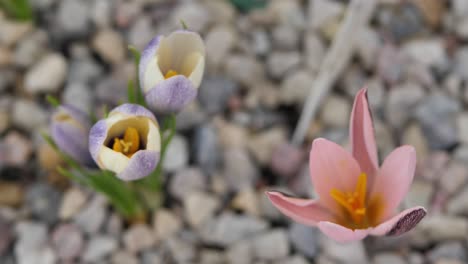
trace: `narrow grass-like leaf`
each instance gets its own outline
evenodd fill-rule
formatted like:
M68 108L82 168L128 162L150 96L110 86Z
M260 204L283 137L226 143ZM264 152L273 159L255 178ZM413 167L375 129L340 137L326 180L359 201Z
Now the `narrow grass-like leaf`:
M46 99L49 103L51 105L56 108L56 107L60 106L60 104L59 100L55 97L51 95L47 95L46 98Z
M133 82L133 80L129 80L128 83L127 94L128 102L133 104L136 103L136 93L135 88Z
M18 20L25 21L31 21L33 18L33 11L31 6L28 0L0 0L0 7L5 10L8 15Z

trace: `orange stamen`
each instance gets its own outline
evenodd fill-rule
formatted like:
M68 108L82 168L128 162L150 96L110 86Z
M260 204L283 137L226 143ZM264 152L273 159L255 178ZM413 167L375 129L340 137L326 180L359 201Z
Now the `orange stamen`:
M330 195L338 204L342 206L351 217L351 218L355 224L361 225L366 215L366 203L367 181L367 177L365 173L361 173L358 179L354 192L343 192L337 189L333 189L330 191Z
M131 127L128 127L125 131L123 138L124 139L116 138L114 139L113 148L113 150L122 153L128 157L131 157L134 153L138 151L140 146L140 140L138 132L135 128Z
M174 76L178 75L178 74L177 72L173 70L169 70L164 76L165 79L167 79Z

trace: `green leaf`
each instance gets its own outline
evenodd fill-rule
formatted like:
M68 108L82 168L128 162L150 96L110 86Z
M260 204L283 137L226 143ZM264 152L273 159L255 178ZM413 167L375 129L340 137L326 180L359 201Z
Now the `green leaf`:
M265 8L267 4L267 1L265 0L230 0L231 4L235 6L238 9L243 12L248 12L254 9L263 8Z
M133 104L136 103L136 95L134 85L132 80L129 80L128 83L128 87L127 92L128 102Z
M8 15L18 20L25 21L31 21L33 18L33 11L31 6L28 0L0 0L0 7L5 10Z
M136 47L129 45L128 48L132 54L134 59L135 69L135 76L134 85L135 97L136 103L137 103L143 106L147 106L140 86L139 77L139 70L138 70L141 57L141 53Z
M59 100L55 97L51 95L47 95L46 98L46 99L49 103L51 105L56 108L57 107L61 106L60 105L60 104Z
M181 19L180 22L182 26L182 27L184 30L188 30L188 27L184 20Z

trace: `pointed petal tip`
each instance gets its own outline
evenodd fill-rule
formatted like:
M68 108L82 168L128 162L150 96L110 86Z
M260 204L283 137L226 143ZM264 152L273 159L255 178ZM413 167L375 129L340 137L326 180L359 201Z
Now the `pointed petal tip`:
M409 231L415 227L427 214L427 210L423 207L418 207L401 217L386 234L388 236L398 236L403 234Z

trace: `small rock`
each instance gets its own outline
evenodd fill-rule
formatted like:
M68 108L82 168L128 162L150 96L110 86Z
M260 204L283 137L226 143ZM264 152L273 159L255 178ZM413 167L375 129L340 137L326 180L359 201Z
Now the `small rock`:
M217 130L220 145L224 148L241 148L246 147L248 139L248 133L247 129L243 126L221 119L216 119L214 123Z
M205 249L206 250L202 250L200 254L200 263L209 264L214 264L225 263L225 258L224 254L220 251Z
M237 191L241 190L245 188L252 186L258 177L258 172L256 167L253 163L247 152L245 150L238 148L231 148L224 151L224 170L223 175L225 178L228 185L229 189Z
M407 204L409 207L416 206L422 206L426 208L430 208L434 193L434 187L433 183L427 181L419 180L415 180L411 185L410 189L406 198Z
M280 51L276 51L278 52L273 52L268 56L267 61L268 72L276 79L280 79L289 73L294 71L300 65L301 61L301 56L299 52L295 51L290 51L286 52Z
M174 172L186 167L188 163L189 157L189 152L187 140L183 136L176 134L172 139L168 146L165 158L163 162L163 166L166 171L170 172Z
M273 29L272 36L273 42L277 48L285 50L296 50L299 43L300 37L299 38L299 33L293 26L289 25L279 25Z
M12 63L13 59L13 55L11 51L8 48L0 46L0 67L4 67L7 66ZM2 90L1 88L0 90Z
M215 71L218 70L231 50L237 42L237 38L235 30L229 27L225 26L217 26L209 31L205 38L206 51L209 51L210 56L207 56L207 62L208 66ZM224 89L222 86L217 88Z
M28 162L33 150L31 141L23 136L19 133L15 131L10 131L4 138L0 143L0 162L1 162L8 166L24 166Z
M111 263L114 264L136 264L140 263L137 257L131 253L126 251L118 251L111 255Z
M84 247L84 242L83 235L79 229L75 225L71 224L62 224L54 229L52 236L52 245L59 259L63 261L70 261L78 257L81 253Z
M90 88L82 83L71 83L66 86L63 94L62 95L63 103L67 104L72 105L86 113L90 112L93 108L93 95Z
M446 11L446 9L442 2L441 2L437 0L428 0L430 1L422 0L414 0L413 2L419 9L423 14L426 21L431 27L436 28L439 26L443 18Z
M204 110L210 114L216 114L221 112L225 110L229 98L238 91L238 85L237 83L225 78L214 76L209 76L204 78L202 83L198 92L198 97L200 104L204 109Z
M359 91L363 87L367 86L367 78L366 74L360 65L354 63L344 69L342 80L340 86L342 91L350 97L354 97Z
M56 257L51 249L47 245L47 227L41 223L35 222L20 222L16 225L15 230L18 238L15 244L14 251L16 258L18 264L28 264L32 263L43 264L51 264L55 263Z
M107 256L111 254L112 252L118 248L118 241L111 237L100 235L92 236L90 239L82 258L86 262L90 262L95 263L102 260Z
M252 31L251 33L252 43L253 49L255 54L259 56L264 56L268 54L270 52L271 48L271 43L268 33L263 30L258 30L260 29Z
M465 238L468 231L468 221L464 218L445 215L427 215L415 228L411 233L413 236L413 244L420 246L427 245L431 243L436 242L451 240L461 240Z
M322 63L324 55L326 51L326 47L322 40L315 34L307 33L304 40L305 62L308 68L312 73L316 74L318 71Z
M273 171L285 177L291 177L295 175L299 172L305 156L303 150L296 147L290 144L286 143L287 144L282 144L273 150L271 161L271 167Z
M11 183L3 181L0 181L0 205L5 206L9 206L14 207L18 206L22 203L24 194L23 188L16 183Z
M285 76L285 78L281 84L280 93L279 92L281 102L288 104L296 104L302 106L305 102L310 91L313 80L309 72L299 70L294 72L289 75Z
M24 68L28 68L35 64L46 52L48 44L49 45L47 32L41 30L37 30L29 35L24 39L20 42L18 44L15 50L14 55L14 60L15 64L19 66Z
M251 241L239 241L232 245L227 249L226 258L230 264L249 264L253 263L253 250L251 245Z
M258 81L264 79L265 75L264 69L262 64L255 59L255 58L243 55L231 55L224 60L226 60L225 69L228 76L232 77L235 81L240 83L248 87L255 85Z
M328 97L323 103L323 107L321 111L321 120L327 125L334 127L347 127L349 120L349 114L351 111L351 105L349 101L345 98L340 96L332 96L334 95Z
M257 195L254 190L250 189L244 189L237 193L237 195L233 198L232 203L232 207L238 210L244 211L245 212L251 215L257 216L260 215Z
M164 240L170 237L175 234L182 229L182 223L179 217L168 210L160 209L156 211L154 216L154 220L153 224L155 231L157 239Z
M60 2L57 13L56 21L55 25L58 25L61 34L67 37L74 37L72 38L82 37L86 36L91 30L90 24L91 20L91 7L89 3L90 2L82 1L66 0Z
M462 113L458 113L457 120L457 127L459 138L462 143L468 143L468 112L460 112Z
M299 255L296 255L289 257L273 262L273 264L309 264L309 262L303 257Z
M14 239L13 235L13 231L9 223L1 216L0 217L0 233L2 234L0 237L0 256L3 256L9 248L10 244L13 240Z
M390 90L385 110L385 115L390 124L395 127L402 127L405 123L410 118L413 111L418 103L423 99L424 95L424 91L421 86L417 85L413 83L406 83L406 84L394 87Z
M428 140L430 147L434 149L443 149L451 147L457 143L457 133L456 129L455 116L461 109L459 101L441 94L435 94L426 98L417 108L415 114L416 118L421 122L424 134Z
M381 42L379 36L375 30L370 27L366 26L359 29L358 35L355 39L355 42L357 55L362 61L367 69L371 69L376 66L377 60L379 54L379 50L381 47Z
M172 25L180 25L180 19L183 18L184 22L188 25L190 25L190 30L197 32L201 32L212 22L213 16L210 15L206 9L201 3L195 2L187 2L177 6L171 14Z
M184 200L186 196L192 192L205 190L207 187L207 180L205 175L197 168L188 168L179 171L173 175L171 180L169 184L169 191L171 195L180 200Z
M117 11L117 12L121 11L121 13L126 12L131 13L137 17L136 21L132 24L128 34L128 43L132 43L137 49L141 50L144 48L155 34L155 30L150 16L140 16L141 12L137 7L142 5L132 2L123 2L118 6L122 6Z
M185 213L188 223L194 227L198 227L213 216L216 210L220 205L220 201L215 197L211 195L205 193L199 192L192 192L185 197L184 202Z
M61 220L67 220L73 218L80 210L85 204L87 199L86 195L84 192L77 188L72 188L68 190L67 190L64 195L60 206L59 213L58 213Z
M383 9L383 12L380 13L380 23L389 31L393 38L397 41L402 41L408 38L414 37L415 35L423 30L424 20L419 10L411 2L406 2L401 5L397 8L390 9Z
M105 29L98 32L95 36L92 41L92 47L107 63L115 65L123 62L125 58L126 52L124 45L124 41L122 37L118 32L109 29Z
M343 4L339 2L328 0L317 0L309 2L308 14L309 16L309 24L312 28L317 29L324 29L328 25L336 20L340 18L343 13L345 8Z
M427 67L436 67L445 64L447 59L445 52L444 41L440 39L422 39L420 40L414 40L406 43L403 47L403 53L407 54L410 58L422 64Z
M12 112L12 118L13 124L28 131L32 131L36 128L40 126L45 124L48 118L47 114L36 102L29 100L22 99L18 99L13 103Z
M164 264L163 258L164 260L164 258L160 252L148 251L144 251L142 254L141 260L141 264Z
M289 233L289 237L294 248L300 253L305 256L309 258L315 258L319 250L319 238L317 230L312 228L311 227L296 223L294 223L290 226Z
M447 209L448 213L456 215L467 215L468 213L468 205L466 204L466 200L468 197L468 188L464 188L460 193L456 195L449 201L447 205Z
M333 263L350 263L362 264L369 263L364 247L361 241L357 241L355 242L343 244L336 242L331 239L326 238L322 240L323 244L323 250L326 256L335 261Z
M104 1L98 1L94 2L94 4L92 8L92 17L91 17L95 25L100 28L107 28L111 26L112 25L111 18L111 17L113 13L114 2L110 0L106 0Z
M468 145L464 144L461 145L455 149L454 156L455 160L456 160L463 163L468 162Z
M115 237L117 237L121 236L122 231L124 223L123 222L123 218L122 220L121 216L116 213L112 213L109 217L106 224L105 225L105 229L106 233Z
M272 128L265 131L257 134L251 137L247 146L250 152L253 154L257 161L264 165L268 164L271 161L274 150L281 145L286 144L287 140L286 130L281 127L275 127L277 128Z
M440 186L444 190L450 195L455 193L463 186L464 186L468 179L468 172L466 166L457 162L450 162L448 166L442 174L440 180Z
M446 168L450 159L450 157L447 152L439 151L434 151L436 152L432 152L427 158L423 160L423 165L418 167L418 172L421 176L430 181L434 181L439 179L441 174Z
M462 243L460 242L445 242L439 244L433 249L428 253L428 259L429 259L431 263L440 263L437 261L444 260L459 260L461 264L467 261L467 254L465 249Z
M379 253L381 254L377 254L374 258L374 264L385 264L389 263L396 264L405 264L407 263L403 257L401 255L393 253Z
M286 230L280 229L275 229L269 232L257 236L253 239L253 243L252 243L254 255L258 258L262 260L273 260L285 257L289 254L290 247Z
M33 27L32 23L28 22L18 22L7 20L1 17L0 18L0 44L7 47L13 46L30 32L32 31Z
M196 163L201 167L204 172L208 173L212 173L216 169L220 159L219 156L218 135L213 126L211 125L204 125L196 127L194 138L193 145L193 149Z
M0 70L0 92L3 92L10 87L15 87L16 75L15 71L7 69L3 70Z
M25 89L30 93L34 94L44 92L57 92L63 84L67 73L67 67L68 67L66 59L61 55L57 53L53 53L43 57L38 63L33 66L33 68L28 71L25 77Z
M152 247L156 243L155 238L151 229L145 225L139 224L130 227L123 235L123 242L126 248L129 252L136 253Z
M71 87L76 88L77 85L72 85L76 83L80 85L80 86L84 86L95 81L103 75L103 68L97 62L90 58L86 57L87 58L83 58L75 59L71 60L69 69L69 73L67 77L67 82L68 84L65 89L65 93L67 93L67 89L71 89ZM66 99L66 95L64 95L64 99ZM82 94L83 92L78 93Z
M402 138L402 144L406 144L411 145L415 148L418 160L422 160L428 155L429 149L428 143L427 140L424 135L421 127L418 122L413 122L408 125L408 126L403 133Z
M54 223L58 218L58 214L57 214L61 198L61 193L49 185L42 183L38 183L31 186L28 191L26 195L26 202L33 215L39 219L46 222L50 223Z
M96 196L78 213L74 219L75 223L83 230L88 234L92 234L97 233L100 229L107 215L105 206L106 206L103 196Z
M390 44L386 44L381 48L379 53L377 56L377 70L378 74L384 81L389 83L394 84L400 81L402 77L402 73L406 72L407 67L406 65L406 61L404 57L399 51L396 47Z
M264 220L246 215L236 215L226 212L217 217L210 220L201 226L200 231L200 235L203 241L210 243L217 243L223 246L227 246L267 229L268 225Z

